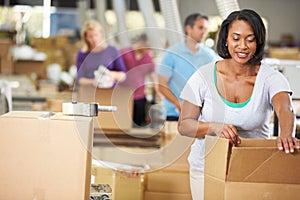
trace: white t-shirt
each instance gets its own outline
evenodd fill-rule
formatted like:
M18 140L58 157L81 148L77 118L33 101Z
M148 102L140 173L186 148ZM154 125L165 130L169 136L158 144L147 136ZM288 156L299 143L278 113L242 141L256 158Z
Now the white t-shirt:
M279 92L284 91L291 93L290 87L288 81L281 73L266 65L262 64L258 72L252 94L249 100L245 103L238 104L234 103L229 104L225 102L219 94L215 86L216 68L215 63L210 63L198 69L190 78L181 93L181 98L202 108L198 121L207 122L215 122L227 124L233 124L237 129L240 136L246 138L270 138L270 133L269 124L273 109L272 102L272 97ZM197 138L191 148L191 152L188 159L190 164L191 169L200 170L202 173L204 170L204 158L205 154L204 149L205 138Z

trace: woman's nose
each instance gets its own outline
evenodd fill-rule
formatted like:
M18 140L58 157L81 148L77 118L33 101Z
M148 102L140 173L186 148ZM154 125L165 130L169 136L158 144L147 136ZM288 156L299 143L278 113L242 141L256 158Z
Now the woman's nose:
M242 40L240 40L239 45L239 47L243 49L248 47L247 46L247 45L246 41Z

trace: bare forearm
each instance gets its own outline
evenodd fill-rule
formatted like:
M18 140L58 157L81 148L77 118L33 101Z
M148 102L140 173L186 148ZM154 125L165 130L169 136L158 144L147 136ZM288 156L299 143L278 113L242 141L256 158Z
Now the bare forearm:
M291 109L284 109L286 110L280 111L279 111L278 115L277 113L279 121L280 129L281 134L293 136L295 125L295 116Z
M90 85L94 86L96 84L94 79L91 79L83 77L79 79L79 84L82 85Z
M126 74L122 71L110 71L111 79L112 77L113 82L121 82L125 80L126 78Z
M158 88L159 92L168 100L176 106L177 108L181 106L180 105L179 101L169 88L165 86L159 85Z
M291 100L288 94L284 92L280 92L274 96L272 100L275 108L275 111L278 117L280 126L280 134L277 138L277 146L279 150L283 150L287 153L292 153L294 152L294 148L300 149L300 142L294 137L293 137L295 121L295 116L293 112L292 107Z
M178 123L178 130L180 134L186 136L196 138L201 138L208 134L215 134L219 137L225 138L229 139L231 144L236 144L240 143L240 138L239 138L237 130L234 125L230 124L226 124L213 122L204 122L198 121L202 108L187 101L183 101L181 113Z
M208 122L200 122L194 119L185 119L181 121L178 127L178 130L180 134L186 136L196 138L201 138L208 134L212 134L217 132L217 129L220 129L221 125L216 123Z

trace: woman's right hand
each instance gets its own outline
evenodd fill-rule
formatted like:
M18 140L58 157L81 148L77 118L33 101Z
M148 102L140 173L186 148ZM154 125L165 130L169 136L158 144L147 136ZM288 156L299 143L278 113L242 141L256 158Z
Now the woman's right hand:
M241 142L241 140L239 136L238 137L238 132L235 126L234 126L230 124L218 124L215 129L217 130L213 131L219 136L217 137L229 139L230 143L234 145L240 144Z

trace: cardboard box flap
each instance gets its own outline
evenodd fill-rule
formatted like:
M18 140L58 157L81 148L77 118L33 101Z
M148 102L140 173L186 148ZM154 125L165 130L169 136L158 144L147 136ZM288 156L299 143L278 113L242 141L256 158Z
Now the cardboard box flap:
M300 184L300 156L298 150L293 154L287 154L282 151L280 151L276 148L268 147L265 148L261 147L233 147L232 150L229 163L227 178L228 181L239 182L256 182L261 183ZM266 144L270 143L271 141L265 140Z
M204 170L205 168L205 174L209 176L210 175L214 177L219 179L224 180L226 179L226 175L227 165L229 157L229 149L230 145L227 139L220 138L212 136L207 135L205 138L205 165ZM228 152L228 153L224 153L220 154L220 152Z
M48 112L30 111L13 111L6 113L0 116L1 117L18 118L39 118L39 117L44 115Z
M77 116L71 116L63 115L62 113L58 112L57 113L45 111L12 111L10 112L9 112L0 116L0 117L13 118L21 118L36 119L47 120L45 119L58 120L79 121L84 121L88 122L92 120L93 119L89 117Z
M225 195L226 181L218 179L212 176L207 176L205 173L204 184L205 188L204 199L207 200L224 200L223 198Z
M54 114L51 118L53 120L69 120L77 122L80 121L91 121L92 119L92 117L82 116L69 116L62 114L64 113L58 112Z
M268 147L274 147L278 146L276 144L276 140L274 139L267 139L269 140L264 139L260 139L246 138L248 139L243 138L241 141L241 143L237 146L240 147L265 147L263 148Z
M78 137L81 141L84 146L89 147L88 150L91 151L91 147L90 144L92 141L88 138L91 137L87 133L91 132L88 130L93 130L92 128L93 124L92 122L93 118L91 117L75 116L71 116L63 115L62 113L58 112L58 113L43 111L12 111L10 112L5 114L1 116L0 117L1 118L5 118L14 120L18 119L27 120L38 120L39 122L39 127L40 131L44 133L48 133L50 131L45 130L45 132L42 127L46 126L50 122L60 124L64 124L68 123L74 130L74 134L76 133ZM23 131L26 131L28 127L24 127Z

